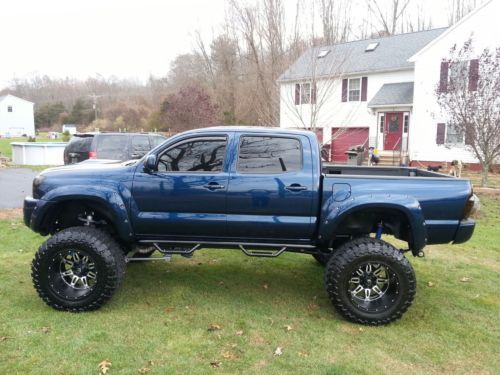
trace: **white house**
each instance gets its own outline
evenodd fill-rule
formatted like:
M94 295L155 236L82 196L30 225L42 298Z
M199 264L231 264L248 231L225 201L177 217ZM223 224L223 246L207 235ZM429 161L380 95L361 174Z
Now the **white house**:
M461 47L468 39L472 38L473 53L479 56L486 47L493 51L500 46L500 24L497 19L500 14L500 0L490 0L479 6L472 12L440 35L409 59L415 66L415 77L413 119L413 131L409 141L410 159L416 163L427 164L458 159L468 163L477 163L477 159L466 145L464 135L456 133L454 129L447 125L446 114L442 113L435 99L434 93L438 83L447 85L451 75L447 64L442 61L449 57L449 50L455 45ZM474 60L466 62L469 66L469 72L472 72Z
M0 96L0 137L16 137L24 135L31 136L35 136L34 117L34 103L9 94L8 95Z
M345 152L349 147L357 145L371 146L380 149L382 155L389 155L397 162L410 162L414 164L432 162L443 162L459 159L469 162L476 162L469 153L463 158L464 146L447 143L436 145L438 124L447 121L436 116L440 115L434 92L440 78L441 61L448 53L454 43L463 43L474 30L474 37L484 42L478 45L478 51L487 46L493 47L500 32L500 23L492 21L494 16L500 13L498 7L500 0L489 0L458 23L451 27L358 41L310 49L300 56L279 79L280 87L280 127L315 128L320 141L329 151L329 159L335 162L344 162L346 158Z

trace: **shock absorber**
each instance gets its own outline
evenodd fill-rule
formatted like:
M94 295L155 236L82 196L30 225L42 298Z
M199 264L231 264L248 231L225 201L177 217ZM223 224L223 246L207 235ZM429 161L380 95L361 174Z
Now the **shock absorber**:
M384 222L380 221L377 226L377 228L375 238L377 239L381 239L381 238L383 231L383 223Z

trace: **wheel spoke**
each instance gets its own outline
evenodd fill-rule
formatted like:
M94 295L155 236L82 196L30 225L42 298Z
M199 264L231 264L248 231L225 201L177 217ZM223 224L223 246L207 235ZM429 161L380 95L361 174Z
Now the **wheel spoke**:
M87 278L92 279L96 279L96 273L95 273L91 271L87 273Z
M84 276L82 278L81 276L81 281L84 288L88 288L89 287L88 283L87 278L88 277Z
M373 274L378 277L382 276L381 273L383 273L384 269L383 267L379 266L374 272L373 270Z
M365 299L366 301L370 300L371 293L371 289L367 288L364 289L365 295Z
M77 277L79 276L73 275L72 279L70 283L70 284L73 288L79 280L81 278Z
M371 273L372 271L372 267L371 263L367 263L365 270L367 273Z
M77 252L73 252L72 255L73 260L76 262L77 262L81 259L79 253Z
M349 283L358 284L360 283L360 278L358 277L352 277L349 281Z
M62 276L73 276L73 270L71 269L67 270L66 271L61 273Z
M371 289L376 293L378 294L376 295L380 295L379 296L383 294L382 290L376 285Z
M359 285L351 292L354 297L356 295L364 289L361 285Z

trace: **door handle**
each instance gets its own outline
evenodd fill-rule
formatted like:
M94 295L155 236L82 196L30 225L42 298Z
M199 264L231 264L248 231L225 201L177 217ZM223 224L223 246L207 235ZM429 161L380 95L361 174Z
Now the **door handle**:
M220 185L219 183L215 182L210 182L210 183L203 185L203 187L209 190L218 190L226 188L223 186L225 185Z
M288 190L294 192L302 191L307 190L307 187L299 184L292 184L288 186L286 186L287 191Z

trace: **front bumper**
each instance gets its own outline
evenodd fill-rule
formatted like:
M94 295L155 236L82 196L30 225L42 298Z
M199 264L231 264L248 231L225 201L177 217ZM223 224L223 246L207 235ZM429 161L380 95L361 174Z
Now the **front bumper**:
M453 243L458 244L463 243L469 240L472 236L474 231L475 225L475 221L470 219L464 219L460 221Z
M25 198L23 208L23 216L25 225L31 228L31 222L33 214L37 208L37 207L39 200L29 196Z

